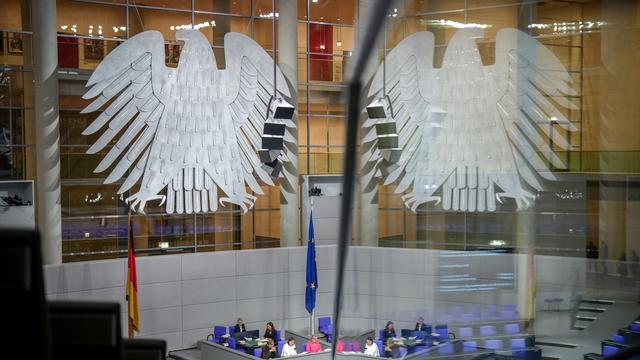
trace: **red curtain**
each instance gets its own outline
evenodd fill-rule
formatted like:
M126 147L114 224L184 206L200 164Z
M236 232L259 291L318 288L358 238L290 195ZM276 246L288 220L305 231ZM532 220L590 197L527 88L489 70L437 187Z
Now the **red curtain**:
M333 28L331 25L317 24L310 24L309 29L309 48L311 53L320 53L333 54ZM327 55L311 54L310 57L310 79L320 81L332 81L333 75L332 57Z
M79 58L78 39L74 37L69 37L57 36L58 50L58 66L61 68L78 68L79 64Z

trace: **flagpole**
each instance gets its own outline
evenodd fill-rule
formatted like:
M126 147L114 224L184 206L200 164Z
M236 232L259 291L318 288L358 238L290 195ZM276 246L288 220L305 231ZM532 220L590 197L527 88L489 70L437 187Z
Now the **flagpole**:
M131 307L127 306L128 337L131 339L134 338L134 327L133 323L131 319L130 308ZM131 209L132 208L128 207L128 221L127 225L128 225L127 229L128 251L130 251L131 243ZM129 286L129 274L127 274L128 277L127 282L127 286ZM127 297L127 302L131 301L131 299ZM130 268L128 264L128 268L130 272ZM128 256L128 260L129 262L129 258Z
M313 310L310 314L310 325L309 336L312 336L314 332L314 324L315 306ZM310 200L310 208L311 212L309 213L312 213L313 209L313 202L314 196L310 195L312 196L309 196ZM313 239L308 239L308 241L311 241ZM311 218L310 221L312 221Z

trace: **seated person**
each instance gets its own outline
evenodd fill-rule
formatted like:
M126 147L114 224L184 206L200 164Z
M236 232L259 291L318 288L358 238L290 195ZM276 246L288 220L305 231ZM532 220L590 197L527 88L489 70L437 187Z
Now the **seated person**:
M268 322L266 326L265 332L263 336L263 338L271 339L274 340L275 343L276 339L276 334L274 325L272 322Z
M342 339L339 339L336 345L336 353L342 353L344 350L344 343Z
M273 339L269 338L266 345L262 346L262 350L261 357L263 359L270 359L277 358L279 357L278 353L277 348Z
M399 347L395 345L393 340L389 337L386 341L386 344L384 348L384 357L387 358L394 358L392 359L400 358L401 356L400 352Z
M423 317L419 317L414 329L416 331L427 331L427 326L424 322L424 321Z
M282 358L287 357L296 356L297 354L296 350L295 341L293 337L290 337L287 342L283 347L281 354Z
M388 321L384 330L383 335L383 339L380 340L386 341L386 339L391 338L395 338L396 336L395 330L393 322L389 321Z
M313 334L310 341L308 342L307 343L306 348L306 352L311 353L320 352L322 351L322 347L318 340L318 339L317 335Z
M368 337L366 340L365 344L364 355L369 356L380 357L380 355L378 347L376 343L374 343L372 338Z
M237 321L237 323L234 328L234 333L246 332L246 328L242 318L238 318Z

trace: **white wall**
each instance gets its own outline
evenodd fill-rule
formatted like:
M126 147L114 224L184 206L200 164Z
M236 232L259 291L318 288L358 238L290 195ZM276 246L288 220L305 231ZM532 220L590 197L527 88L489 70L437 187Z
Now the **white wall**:
M266 321L274 321L277 328L308 332L309 318L304 306L306 247L215 252L181 255L169 255L137 258L141 327L141 336L167 339L169 349L188 347L205 338L214 324L233 325L237 317L242 317L250 329L259 328L262 333ZM387 320L395 320L397 328L412 326L416 317L421 315L431 321L437 321L439 316L453 307L471 304L504 304L516 302L516 289L469 293L437 293L438 250L401 249L368 247L352 247L348 258L343 313L343 327L345 333L354 334L373 328L381 328ZM49 299L92 300L116 301L121 303L123 328L126 334L125 291L126 259L70 263L45 267L46 292ZM537 256L538 299L550 294L574 294L584 289L584 260L561 257ZM335 278L336 246L317 246L317 257L319 272L319 285L316 311L318 316L332 315Z

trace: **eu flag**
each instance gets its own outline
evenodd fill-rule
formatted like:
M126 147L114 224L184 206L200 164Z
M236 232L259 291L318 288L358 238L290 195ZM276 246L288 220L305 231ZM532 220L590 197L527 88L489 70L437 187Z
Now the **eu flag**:
M310 314L312 313L316 302L316 291L318 286L316 261L315 244L314 236L313 219L312 211L311 210L309 225L309 230L307 248L306 277L305 307Z

